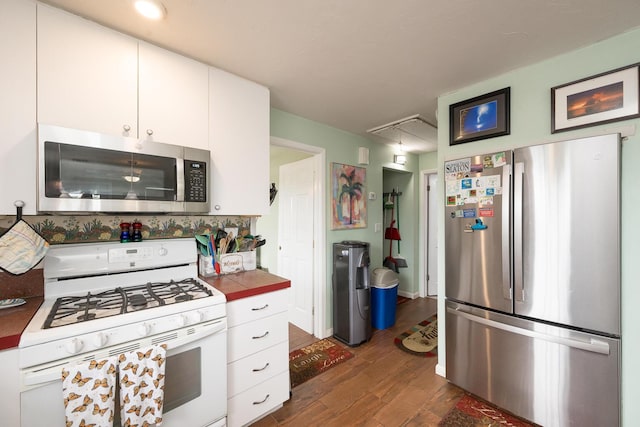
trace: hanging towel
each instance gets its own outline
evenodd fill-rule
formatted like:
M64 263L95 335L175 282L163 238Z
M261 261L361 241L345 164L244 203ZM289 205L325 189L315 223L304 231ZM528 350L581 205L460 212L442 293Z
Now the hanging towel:
M121 418L123 425L153 425L160 426L162 422L166 351L164 346L151 346L146 348L122 354L119 357Z
M117 357L110 357L102 360L93 360L76 364L65 365L62 370L63 390L63 396L65 409L66 427L86 426L93 425L97 427L113 426L115 400L114 395L116 380Z
M41 236L28 224L23 220L18 220L15 224L0 237L0 268L12 274L17 275L25 273L37 265L42 259L48 250L49 243Z

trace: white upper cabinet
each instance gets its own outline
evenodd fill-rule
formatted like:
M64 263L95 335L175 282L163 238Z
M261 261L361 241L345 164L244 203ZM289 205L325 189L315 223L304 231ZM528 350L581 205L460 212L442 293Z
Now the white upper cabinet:
M208 149L208 66L204 64L140 41L139 48L139 137L155 141L204 149Z
M76 16L38 3L37 57L38 61L38 122L103 133L136 137L137 129L137 84L138 44L136 40Z
M35 3L22 0L1 0L0 5L0 57L5 58L2 62L2 78L0 78L0 128L2 132L0 142L0 214L13 216L16 212L15 201L22 199L25 203L23 214L36 214L36 164L37 160L36 147L36 10Z
M208 66L193 60L124 35L74 15L43 5L38 5L38 119L40 123L51 124L109 134L143 138L147 140L207 149L208 142Z
M212 159L211 204L211 214L216 215L263 215L269 213L269 141L270 135L269 108L269 91L265 87L218 69L210 68L209 89L209 144Z

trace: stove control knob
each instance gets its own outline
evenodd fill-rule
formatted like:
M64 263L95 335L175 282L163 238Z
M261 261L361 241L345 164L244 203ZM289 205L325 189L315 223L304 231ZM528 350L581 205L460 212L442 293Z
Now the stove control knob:
M168 252L168 250L166 248L162 247L160 247L158 251L158 255L161 256L166 256Z
M71 354L76 354L78 353L82 350L83 346L83 341L77 338L74 338L69 341L65 343L65 348L67 352Z
M102 332L98 332L94 337L93 340L95 347L98 348L102 347L106 345L108 341L108 336Z
M180 327L184 326L188 324L188 316L185 314L180 314L180 315L176 317L176 322L179 327Z
M139 335L145 337L143 336L148 336L151 332L151 325L145 322L140 325L139 324L138 331Z
M204 321L206 317L206 313L204 311L200 310L199 309L196 313L196 321L198 322L202 322Z

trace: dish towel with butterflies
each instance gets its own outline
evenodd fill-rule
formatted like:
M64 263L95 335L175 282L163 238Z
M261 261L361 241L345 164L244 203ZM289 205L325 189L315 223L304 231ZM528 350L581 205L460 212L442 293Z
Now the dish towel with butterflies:
M121 354L119 358L121 419L123 425L142 425L149 424L158 426L162 424L166 351L165 346L152 346L146 348Z
M63 397L65 409L66 427L71 427L92 425L99 426L112 426L114 416L114 389L116 385L116 368L118 361L116 357L110 357L105 359L88 361L77 364L70 364L63 367L62 374Z

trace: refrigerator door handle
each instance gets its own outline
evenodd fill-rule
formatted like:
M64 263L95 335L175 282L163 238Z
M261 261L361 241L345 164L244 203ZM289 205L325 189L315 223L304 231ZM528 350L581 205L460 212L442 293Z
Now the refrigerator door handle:
M509 301L513 298L511 289L510 264L510 235L508 218L510 217L510 192L511 164L503 165L502 178L503 185L502 204L502 245L502 285L503 297Z
M524 163L517 161L514 165L513 185L514 203L514 231L513 229L514 237L513 245L514 261L514 297L516 301L523 302L525 297L524 293L523 270L523 207Z
M453 315L459 316L471 321L477 323L493 328L520 335L532 338L537 339L587 351L606 355L610 354L609 344L603 341L591 338L587 341L573 339L551 335L518 327L482 317L477 316L457 308L446 307L447 312Z

